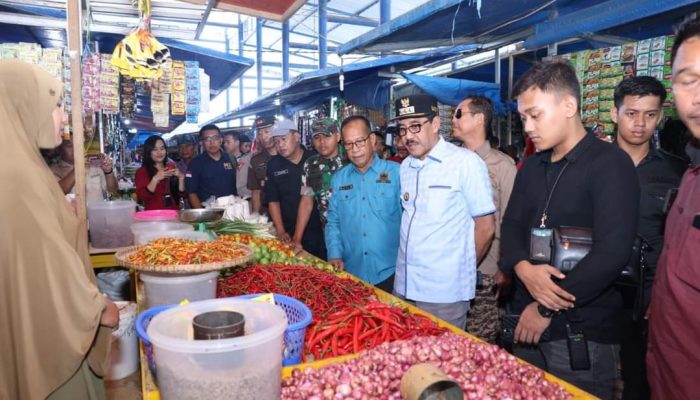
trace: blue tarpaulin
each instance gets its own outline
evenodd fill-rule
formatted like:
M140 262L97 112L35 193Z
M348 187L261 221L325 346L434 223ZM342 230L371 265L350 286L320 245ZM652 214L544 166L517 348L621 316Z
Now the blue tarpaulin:
M414 84L426 93L438 99L440 103L451 105L456 105L469 95L483 95L491 100L497 112L502 115L506 114L506 110L501 101L500 92L500 85L496 83L491 83L465 80L461 79L427 76L402 73L405 78Z
M342 67L332 67L301 74L282 87L234 110L223 114L207 123L218 123L259 113L274 110L280 114L290 116L298 111L317 106L334 96L341 97L351 103L375 109L382 109L389 99L389 89L392 83L390 77L378 75L380 71L399 71L419 67L467 52L475 50L475 46L458 46L443 52L430 52L418 55L390 56L370 61L351 64ZM340 78L341 71L344 78L344 92L340 91Z

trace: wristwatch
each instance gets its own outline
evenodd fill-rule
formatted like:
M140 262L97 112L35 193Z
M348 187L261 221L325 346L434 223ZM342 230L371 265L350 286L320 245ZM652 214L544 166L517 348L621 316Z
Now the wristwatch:
M547 308L540 304L538 304L537 308L538 312L542 317L547 318L552 318L556 313L555 311Z

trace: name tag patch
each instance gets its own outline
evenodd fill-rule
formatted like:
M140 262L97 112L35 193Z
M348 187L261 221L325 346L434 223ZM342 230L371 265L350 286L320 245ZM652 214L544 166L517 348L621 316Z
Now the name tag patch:
M353 188L353 187L352 183L351 185L342 186L338 189L342 191L345 190L349 190Z
M273 176L277 177L278 176L284 175L289 173L289 170L287 169L283 169L285 170L275 171L273 172Z
M225 162L223 163L224 169L229 170L233 169L232 163L229 162Z

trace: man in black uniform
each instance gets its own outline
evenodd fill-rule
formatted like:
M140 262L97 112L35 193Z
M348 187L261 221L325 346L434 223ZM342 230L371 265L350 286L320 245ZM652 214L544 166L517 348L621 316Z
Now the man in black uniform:
M513 89L525 131L540 152L527 158L517 175L501 228L502 239L499 266L503 272L515 276L515 291L511 311L519 316L514 333L515 355L603 399L612 399L617 375L617 363L621 338L623 306L621 296L613 284L629 260L637 227L640 190L634 166L628 155L614 145L602 141L587 133L580 119L580 88L574 69L566 62L545 62L536 65L523 75ZM564 226L592 229L593 242L590 251L566 275L546 262L539 264L533 260L546 258L546 249L550 244L552 229ZM549 338L541 339L546 329Z
M272 127L275 122L275 117L273 113L268 113L257 116L253 125L257 131L256 135L257 145L261 147L259 153L255 155L251 158L247 178L247 187L251 192L251 211L263 214L266 212L266 200L264 197L267 174L266 175L267 164L271 157L277 154L271 135Z
M642 303L637 305L641 315L633 316L633 311L638 300L635 288L621 288L627 306L626 327L621 345L622 376L624 383L623 400L644 400L650 398L649 386L646 377L645 359L646 355L646 321L642 318L650 302L651 287L654 277L657 263L663 244L664 228L666 216L665 201L670 191L678 188L683 173L687 167L683 160L654 146L651 140L655 130L663 117L662 105L666 97L666 92L661 82L652 77L640 76L622 80L616 88L614 98L615 106L611 113L612 120L617 124L617 145L629 155L636 166L641 188L640 211L638 234L646 241L650 248L645 254L647 269Z
M295 124L289 120L281 120L273 127L271 134L278 154L272 157L267 164L267 182L265 186L265 197L268 203L269 213L275 227L277 235L283 242L291 242L291 236L295 231L298 210L301 197L302 175L304 162L315 153L305 150L300 143L300 135ZM326 260L326 251L319 214L317 206L313 209L301 241L303 248L310 253L322 259Z

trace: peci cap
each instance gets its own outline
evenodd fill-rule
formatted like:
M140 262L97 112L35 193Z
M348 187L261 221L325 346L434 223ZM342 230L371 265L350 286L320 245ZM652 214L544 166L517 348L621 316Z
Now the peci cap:
M274 125L276 121L274 113L267 113L263 114L260 114L256 116L254 124L255 129L261 129L270 126Z
M403 96L396 100L395 105L396 114L394 119L414 118L419 117L424 117L437 114L438 112L438 104L436 99L432 96L421 94L414 94L416 95Z
M195 145L197 144L197 140L190 134L182 134L177 137L177 144L178 146L184 144L191 144Z
M335 120L329 118L320 119L315 121L312 125L312 137L318 134L322 134L326 136L330 136L338 132L338 125Z
M284 136L288 134L290 130L297 131L299 130L296 124L290 120L284 119L286 120L278 121L273 127L271 136L273 137Z

